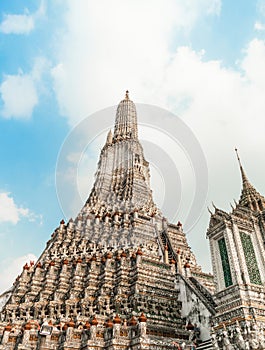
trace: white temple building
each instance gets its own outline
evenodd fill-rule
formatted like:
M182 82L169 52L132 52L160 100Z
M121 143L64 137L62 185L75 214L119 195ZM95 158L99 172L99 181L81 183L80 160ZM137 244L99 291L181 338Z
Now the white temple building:
M265 227L265 200L249 182L239 160L243 184L242 194L231 214L216 208L211 215L207 236L210 242L213 270L213 275L204 273L198 263L189 245L181 223L170 223L154 202L150 185L149 163L144 156L143 149L138 139L137 115L135 106L127 93L117 108L114 131L109 131L105 144L101 150L95 182L89 197L77 216L66 223L62 220L36 263L25 264L22 272L11 289L4 294L0 323L0 349L6 350L93 349L174 349L178 348L189 349L196 345L198 349L265 349L264 331L265 321L265 253L264 249Z

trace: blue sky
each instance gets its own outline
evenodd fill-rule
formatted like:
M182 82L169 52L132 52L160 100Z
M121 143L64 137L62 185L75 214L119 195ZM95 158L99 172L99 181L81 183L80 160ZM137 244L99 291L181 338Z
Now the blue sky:
M40 254L51 234L65 214L57 198L55 179L57 158L65 139L82 120L94 112L116 104L123 98L124 91L128 88L134 101L162 107L178 115L195 134L205 154L209 172L209 191L201 219L190 236L190 243L204 269L209 270L208 242L204 241L208 218L206 206L213 200L220 207L230 211L229 201L239 198L241 184L233 149L237 145L251 181L261 193L265 194L263 163L264 159L265 61L265 1L192 0L146 1L118 0L110 1L73 0L11 1L3 0L0 4L0 159L1 163L0 182L0 291L8 287L26 261ZM89 190L103 138L99 137L90 151L87 170L82 168L81 185L86 197ZM189 183L183 186L183 195L190 199ZM67 181L73 181L70 174L64 181L67 193ZM76 213L79 208L71 208L68 212ZM184 214L180 214L180 219L185 221ZM73 167L81 163L74 160ZM183 211L188 211L188 203ZM68 161L73 155L69 154Z

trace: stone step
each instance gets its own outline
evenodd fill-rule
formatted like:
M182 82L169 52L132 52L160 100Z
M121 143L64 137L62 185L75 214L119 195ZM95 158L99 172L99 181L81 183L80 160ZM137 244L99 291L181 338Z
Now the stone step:
M209 339L201 343L200 344L196 349L197 350L213 350L212 342L211 339Z

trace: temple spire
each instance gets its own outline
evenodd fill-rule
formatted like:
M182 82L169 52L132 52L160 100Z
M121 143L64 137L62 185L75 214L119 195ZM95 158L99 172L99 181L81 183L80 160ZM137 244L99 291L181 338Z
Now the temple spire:
M238 205L241 206L247 207L255 211L261 211L265 209L265 199L254 187L250 182L247 177L242 165L238 152L237 148L235 148L235 150L237 157L240 169L242 180L242 190L240 199Z
M127 89L124 99L119 103L116 114L116 118L115 123L113 140L115 142L127 139L138 139L137 120L137 116L135 104L130 100L129 96L129 92Z
M123 212L123 210L132 211L141 211L152 215L158 211L154 203L150 186L150 176L149 163L145 160L142 147L138 139L137 132L137 117L135 104L130 100L128 90L125 97L119 104L117 108L114 130L113 136L110 130L107 136L105 144L101 152L93 188L87 202L84 210L86 211L88 207L95 213L102 216L105 213Z

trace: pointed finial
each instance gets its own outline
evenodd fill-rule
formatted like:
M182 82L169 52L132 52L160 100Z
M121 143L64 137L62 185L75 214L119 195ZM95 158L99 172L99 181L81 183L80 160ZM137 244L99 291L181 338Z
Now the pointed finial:
M235 150L237 157L240 167L242 167L241 161L239 155L238 150L235 146Z
M126 92L125 99L128 100L129 100L129 91L127 89Z
M235 150L237 157L240 169L242 179L243 187L244 188L248 187L249 185L250 187L250 184L244 171L240 158L238 153L238 149L236 147Z
M213 215L213 213L207 205L208 212L212 215Z
M265 200L263 196L259 194L249 181L246 175L240 160L237 149L235 148L236 153L239 164L241 175L243 188L242 189L241 196L239 201L239 205L241 205L246 206L255 211L259 210L263 210L263 205L265 204Z
M217 209L217 208L212 200L212 205L215 210Z

